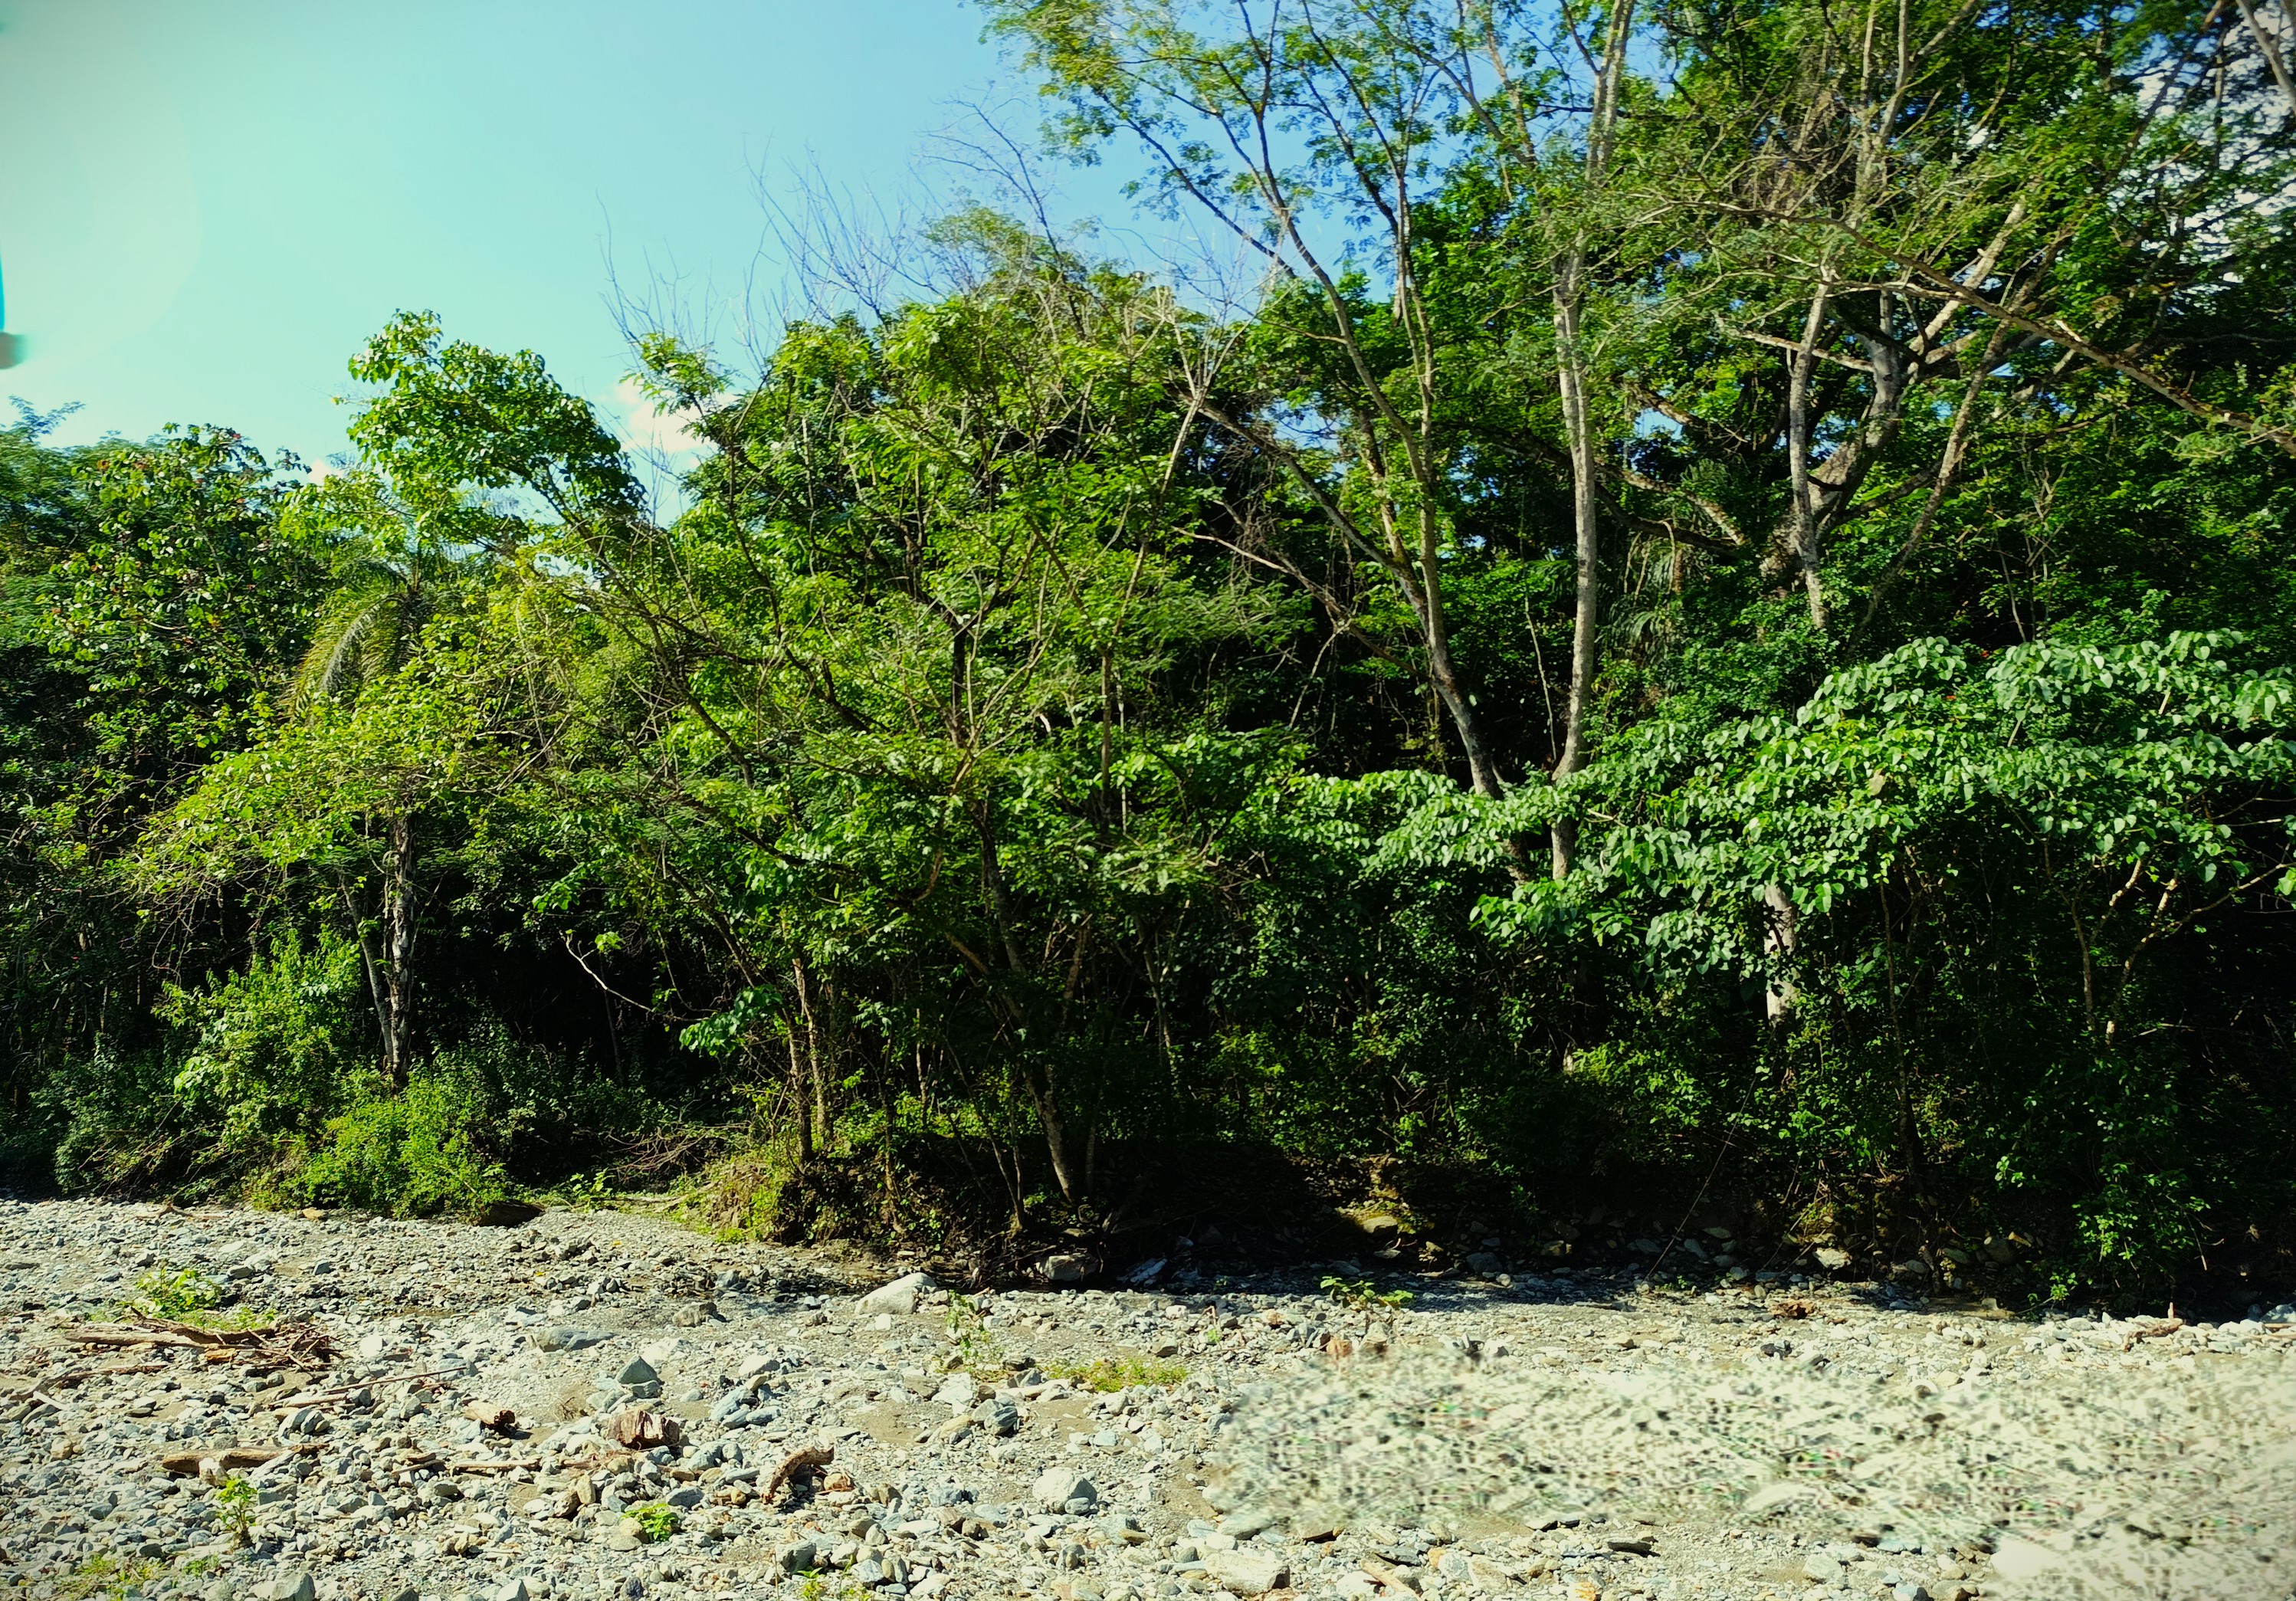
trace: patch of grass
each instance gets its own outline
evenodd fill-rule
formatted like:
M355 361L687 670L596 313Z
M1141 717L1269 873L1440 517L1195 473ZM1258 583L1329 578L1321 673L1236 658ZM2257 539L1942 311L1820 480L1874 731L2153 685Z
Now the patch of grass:
M1398 1311L1406 1309L1414 1299L1411 1292L1400 1289L1381 1291L1374 1281L1367 1279L1349 1279L1335 1276L1327 1276L1320 1280L1321 1288L1332 1301L1342 1306L1358 1310Z
M1053 1371L1054 1375L1097 1392L1112 1393L1130 1387L1152 1385L1168 1388L1178 1384L1188 1377L1188 1369L1179 1363L1126 1358L1120 1359L1103 1358L1089 1364L1057 1366Z
M99 1552L86 1558L70 1572L57 1578L48 1594L57 1601L121 1601L128 1592L148 1583L160 1571L160 1563L147 1559L122 1559Z
M664 1502L655 1501L637 1507L626 1515L637 1523L641 1539L650 1544L663 1541L678 1532L682 1523L677 1512Z
M838 1575L825 1575L817 1569L807 1572L803 1576L800 1591L800 1601L852 1601L853 1597L866 1597L869 1592Z

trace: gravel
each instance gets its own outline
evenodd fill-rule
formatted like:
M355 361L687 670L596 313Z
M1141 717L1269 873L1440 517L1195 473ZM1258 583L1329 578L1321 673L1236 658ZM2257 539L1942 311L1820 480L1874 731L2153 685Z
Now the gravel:
M1923 1309L1875 1285L1727 1285L1706 1295L1473 1258L1474 1279L1410 1277L1411 1310L1334 1303L1316 1286L1346 1263L1208 1283L1145 1270L1137 1287L952 1295L900 1265L711 1241L634 1213L555 1211L508 1229L85 1203L0 1203L0 1569L46 1593L173 1601L673 1601L725 1593L1111 1601L1273 1594L1437 1601L1476 1596L1728 1601L2182 1596L2284 1600L2296 1584L2296 1338L2287 1310L2214 1326ZM141 1273L187 1269L332 1337L331 1362L280 1373L180 1346L90 1345L73 1332L112 1318Z

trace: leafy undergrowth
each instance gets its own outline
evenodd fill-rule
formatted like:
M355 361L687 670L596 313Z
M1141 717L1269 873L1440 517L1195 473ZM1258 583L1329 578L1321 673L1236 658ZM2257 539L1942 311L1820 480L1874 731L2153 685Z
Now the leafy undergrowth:
M1103 1357L1087 1364L1057 1365L1052 1371L1054 1376L1099 1393L1115 1393L1135 1386L1173 1387L1185 1381L1189 1369L1177 1362L1140 1359Z
M134 1293L119 1304L119 1316L222 1331L236 1331L268 1326L279 1319L275 1310L247 1307L222 1309L229 1292L193 1268L173 1271L162 1267L138 1276Z

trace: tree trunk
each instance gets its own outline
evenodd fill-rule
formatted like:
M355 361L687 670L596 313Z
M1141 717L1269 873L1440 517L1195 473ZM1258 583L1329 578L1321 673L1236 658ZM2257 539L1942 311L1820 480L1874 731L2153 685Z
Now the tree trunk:
M1054 1177L1065 1202L1073 1205L1086 1197L1089 1190L1089 1182L1076 1156L1074 1135L1060 1105L1056 1085L1049 1073L1031 1067L1025 1079L1045 1133L1048 1154Z
M812 1125L810 1142L811 1148L826 1151L830 1139L830 1116L827 1065L824 1058L834 1047L829 1037L833 1019L825 1025L820 1013L826 1006L817 1006L811 977L802 958L793 962L793 977L807 1037L806 1055L810 1070L811 1107L808 1115L801 1086L800 1095L800 1115L802 1120L809 1115Z
M790 1059L789 1093L797 1144L797 1158L800 1168L811 1166L815 1155L811 1102L807 1069L808 1053L801 1045L800 1027L792 1023L788 1034Z
M383 1066L388 1081L394 1090L405 1088L410 1069L414 980L412 965L415 940L414 848L411 819L400 813L390 817L382 911Z
M1566 701L1564 739L1554 773L1559 778L1586 765L1585 727L1597 659L1596 630L1599 608L1599 537L1595 452L1587 397L1587 365L1583 342L1582 316L1587 251L1587 225L1582 218L1558 267L1554 289L1557 378L1571 467L1575 560L1574 621L1570 680ZM1634 8L1633 0L1613 0L1595 93L1585 162L1586 197L1591 201L1605 174L1614 131ZM1560 817L1552 832L1552 872L1558 880L1569 874L1576 849L1575 823Z
M1790 471L1790 538L1792 552L1803 584L1813 627L1821 634L1827 632L1829 618L1821 584L1818 521L1811 469L1812 423L1809 399L1817 343L1830 297L1830 286L1823 284L1810 304L1801 341L1789 359L1789 391L1787 429Z
M1597 625L1600 602L1599 547L1593 446L1587 406L1579 321L1583 251L1575 245L1556 285L1554 316L1558 349L1558 382L1570 449L1576 554L1573 637L1562 746L1554 774L1559 778L1579 770L1586 763L1585 725L1597 661ZM1552 830L1552 872L1557 880L1568 875L1576 850L1575 822L1558 817Z
M1762 948L1767 958L1791 960L1796 949L1795 908L1782 885L1773 883L1764 887L1765 921ZM1766 1018L1773 1030L1782 1030L1790 1025L1799 994L1791 979L1773 973L1765 992Z

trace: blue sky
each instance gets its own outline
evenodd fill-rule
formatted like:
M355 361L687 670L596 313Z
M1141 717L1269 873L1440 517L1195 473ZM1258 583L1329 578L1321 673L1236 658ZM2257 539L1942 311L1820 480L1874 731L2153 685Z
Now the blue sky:
M454 336L540 352L568 384L613 411L627 357L608 299L611 267L627 289L674 280L674 299L725 328L748 283L770 291L783 280L756 194L758 177L784 189L792 162L859 191L895 196L932 177L931 135L962 119L961 99L1004 103L1018 131L1033 130L1037 112L968 8L954 0L394 0L385 4L273 0L0 0L0 251L8 329L24 341L22 364L0 374L0 390L44 408L81 402L60 439L147 434L168 422L219 423L314 461L341 450L346 359L396 308L436 308ZM1061 173L1070 207L1117 212L1112 177Z

